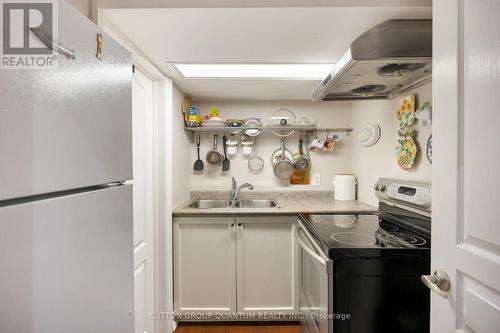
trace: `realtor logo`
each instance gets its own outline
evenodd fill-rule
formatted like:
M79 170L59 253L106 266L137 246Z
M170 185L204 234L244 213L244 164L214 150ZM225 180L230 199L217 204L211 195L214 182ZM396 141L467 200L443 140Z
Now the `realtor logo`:
M13 1L1 0L2 42L1 48L2 52L1 69L31 69L54 68L56 64L57 56L53 53L52 46L56 30L55 22L56 14L55 16L56 3L50 0L40 1Z

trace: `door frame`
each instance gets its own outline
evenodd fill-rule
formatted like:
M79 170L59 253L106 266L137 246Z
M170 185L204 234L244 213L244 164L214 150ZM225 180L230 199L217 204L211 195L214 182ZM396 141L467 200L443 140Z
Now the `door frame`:
M172 111L172 105L171 100L173 88L172 80L166 76L133 44L112 24L107 19L99 8L99 24L103 30L130 51L132 56L132 64L153 81L154 87L154 99L153 120L155 124L153 136L153 180L154 184L153 191L153 223L154 237L153 241L154 253L154 313L160 317L155 319L154 328L154 333L169 333L174 331L176 327L175 321L169 314L173 312L172 224L172 183L168 176L172 168L169 162L172 157L172 140L171 135L172 125L168 118Z

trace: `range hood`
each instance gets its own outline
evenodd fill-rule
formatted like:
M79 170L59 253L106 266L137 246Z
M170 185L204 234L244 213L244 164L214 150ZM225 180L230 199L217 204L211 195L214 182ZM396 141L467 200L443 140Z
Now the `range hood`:
M390 99L396 97L430 81L432 73L432 20L390 20L374 27L357 38L328 75L320 84L313 93L313 101L329 100Z

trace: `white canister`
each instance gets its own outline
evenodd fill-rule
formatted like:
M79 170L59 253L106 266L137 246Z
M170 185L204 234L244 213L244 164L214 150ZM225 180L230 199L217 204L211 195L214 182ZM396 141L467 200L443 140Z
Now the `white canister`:
M350 201L355 200L356 196L356 186L357 182L355 176L351 174L338 174L334 176L333 186L334 184L334 194L335 200Z
M227 150L227 154L231 156L233 156L237 154L238 141L234 140L232 140L228 139L226 142Z
M247 141L245 142L241 142L242 146L242 151L244 155L250 155L252 154L252 150L253 142L251 141Z

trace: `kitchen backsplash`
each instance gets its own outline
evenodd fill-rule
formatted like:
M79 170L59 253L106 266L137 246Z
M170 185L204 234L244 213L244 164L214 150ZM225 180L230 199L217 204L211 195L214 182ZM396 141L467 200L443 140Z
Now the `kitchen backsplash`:
M265 163L263 172L256 174L250 172L247 165L248 157L243 155L239 144L237 156L231 157L230 172L223 172L221 167L213 168L206 163L203 174L191 173L191 190L227 190L231 183L231 176L235 177L239 183L250 182L258 189L333 189L332 183L335 174L350 173L355 174L358 180L358 199L373 204L377 202L373 192L373 183L380 177L390 177L411 180L430 182L431 176L431 166L425 156L425 146L432 127L424 127L418 119L414 126L416 133L416 140L419 151L414 167L407 171L401 170L396 162L395 151L397 143L397 128L396 111L399 98L392 100L378 100L344 102L340 101L315 103L309 102L247 101L202 101L194 102L204 116L211 108L216 107L224 118L260 117L266 126L272 112L280 108L287 108L293 111L297 118L305 117L318 119L318 127L352 127L355 131L350 135L341 132L341 140L332 152L311 152L312 165L311 176L311 185L290 185L289 181L279 180L274 174L271 162L272 153L279 148L280 138L269 132L260 134L257 138L257 148ZM381 131L381 137L378 143L371 147L363 147L359 144L357 136L359 129L369 123L379 124ZM427 101L431 101L431 83L418 88L415 92L418 106ZM201 133L201 157L204 161L206 153L212 147L213 133ZM298 132L286 138L286 147L294 153L298 150ZM191 143L191 159L189 167L192 171L193 162L197 159L195 142L196 132ZM320 175L320 185L313 185L314 174ZM219 133L219 150L222 151L222 135L228 133ZM318 138L323 139L326 132L317 132Z
M271 162L271 157L274 151L280 148L280 138L270 132L262 132L257 138L256 146L254 148L264 160L264 168L262 172L257 174L251 173L247 165L248 157L243 155L240 144L238 148L238 154L231 158L230 172L223 172L221 167L213 168L205 162L204 172L200 174L191 174L191 190L224 189L230 188L232 175L239 183L250 182L258 189L294 188L303 189L307 188L332 189L333 176L337 173L345 173L350 171L350 162L349 149L352 139L352 135L341 134L342 140L335 148L334 152L311 152L312 165L311 174L321 174L320 186L306 185L290 185L289 181L283 181L277 178L274 174ZM211 108L216 107L224 118L260 117L264 125L268 124L270 115L278 108L287 108L293 111L297 118L303 117L314 118L318 119L318 127L348 127L350 123L350 102L329 102L321 103L299 102L275 102L217 101L215 102L194 102L199 108L202 114L207 114ZM213 139L213 133L201 133L201 157L204 161L206 153L212 147ZM285 146L293 153L298 152L298 140L299 136L297 132L285 138ZM193 140L191 152L191 168L197 157ZM219 150L222 151L222 135L228 133L219 133ZM326 132L317 132L319 138L325 137ZM238 134L233 138L239 138Z

